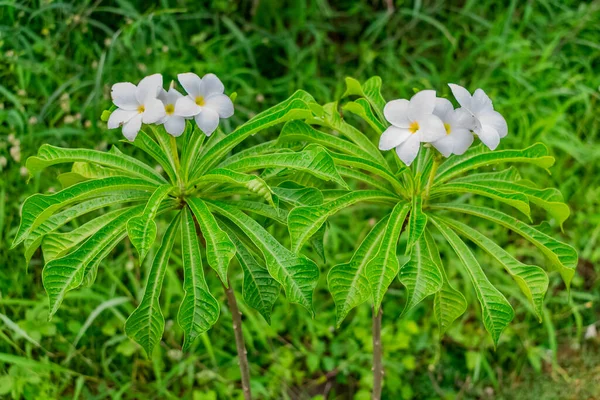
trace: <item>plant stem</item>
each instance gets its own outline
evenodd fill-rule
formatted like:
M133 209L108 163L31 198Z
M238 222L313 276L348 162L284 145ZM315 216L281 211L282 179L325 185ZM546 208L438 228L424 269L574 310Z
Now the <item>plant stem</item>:
M251 400L252 396L251 397L250 381L249 366L247 357L247 353L243 336L242 327L241 314L239 310L233 289L229 281L228 282L228 287L225 288L228 304L232 315L234 334L239 361L244 399L247 400Z
M373 386L372 399L377 400L381 399L384 370L383 372L382 355L381 330L382 320L382 315L383 311L381 306L377 312L373 307L372 319L373 323L372 327L373 343Z
M427 199L429 196L430 190L434 180L438 168L440 164L441 159L440 154L436 152L433 156L433 162L429 176L428 181L425 192L424 199Z
M178 152L177 147L176 138L173 136L169 135L170 137L171 150L176 169L176 171L180 171L180 164Z

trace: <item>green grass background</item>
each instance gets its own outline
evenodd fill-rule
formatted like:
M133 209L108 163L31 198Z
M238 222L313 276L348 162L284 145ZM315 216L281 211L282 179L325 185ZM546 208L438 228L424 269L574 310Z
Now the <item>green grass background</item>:
M600 184L600 29L600 2L548 0L504 1L259 0L249 1L9 1L0 1L0 158L1 179L0 190L0 398L187 399L241 398L230 312L223 306L219 322L186 354L181 353L182 332L174 321L182 292L177 261L170 267L163 292L163 309L167 322L163 342L150 360L124 334L123 325L142 287L147 265L139 265L130 245L121 246L103 263L95 286L71 293L52 322L47 322L47 302L40 279L42 263L39 253L26 267L21 249L8 250L19 221L19 206L27 196L40 190L59 189L55 169L26 182L23 163L43 143L104 149L122 139L119 131L108 131L98 116L110 105L109 86L118 81L137 81L147 74L161 72L168 83L180 72L216 73L230 92L238 92L235 116L223 124L226 132L301 88L321 102L337 100L343 92L345 75L364 80L373 75L382 76L385 99L409 97L415 90L433 88L446 97L448 81L485 90L508 121L509 133L500 148L524 147L542 140L557 160L550 176L534 168L522 168L523 177L561 190L573 213L562 234L553 220L543 226L578 249L581 261L570 294L552 273L544 323L538 323L519 292L500 269L481 253L477 253L489 277L507 296L516 309L516 318L504 334L496 352L482 325L475 295L465 279L459 280L471 306L440 342L433 317L431 299L400 320L405 295L399 281L393 284L384 302L385 399L431 398L600 398L600 337L593 333L600 328ZM371 382L370 310L365 304L352 313L339 330L334 330L334 308L324 280L329 267L348 259L377 211L367 206L333 217L326 238L327 258L315 296L316 318L281 298L275 309L271 326L241 303L254 393L257 398L308 399L368 399ZM477 221L477 229L493 237L522 259L544 264L535 251L510 232ZM225 303L223 290L214 276L208 280L215 295ZM240 288L240 268L231 265L233 286ZM249 140L248 145L274 137L276 129ZM445 260L453 276L461 271L454 259ZM280 239L288 240L285 230L278 231ZM536 213L536 224L546 217Z

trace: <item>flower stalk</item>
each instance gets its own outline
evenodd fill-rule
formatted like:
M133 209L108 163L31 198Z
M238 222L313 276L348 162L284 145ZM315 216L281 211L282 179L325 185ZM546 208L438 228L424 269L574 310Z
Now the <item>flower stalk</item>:
M382 315L383 311L381 306L378 311L373 308L372 317L373 355L373 386L372 399L377 400L381 399L382 388L383 384L383 377L384 373L382 361L382 350L381 335Z

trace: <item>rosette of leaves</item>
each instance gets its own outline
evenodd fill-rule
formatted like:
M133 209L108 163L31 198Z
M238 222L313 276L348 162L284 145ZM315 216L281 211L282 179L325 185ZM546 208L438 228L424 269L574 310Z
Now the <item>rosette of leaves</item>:
M468 243L478 246L509 274L528 300L536 316L541 320L544 296L548 287L547 271L558 271L568 287L575 271L578 255L573 248L531 224L531 207L541 207L560 227L570 214L558 189L537 187L532 181L524 179L512 164L530 164L546 170L555 163L545 146L539 143L525 149L489 151L481 145L473 147L464 154L443 159L433 148L422 148L416 161L411 167L404 166L393 152L386 159L374 144L387 126L382 111L386 102L380 93L381 79L375 76L363 84L347 77L347 89L343 97L354 96L355 100L346 102L341 108L341 112L354 114L366 122L370 131L369 136L344 120L336 102L323 105L310 104L315 117L300 121L290 121L283 126L279 143L300 143L326 146L335 162L340 175L353 184L354 190L336 193L320 205L295 207L287 217L293 252L298 254L309 239L323 228L328 218L338 212L361 202L378 203L383 215L364 238L348 262L333 267L328 273L328 285L336 305L338 327L352 309L369 300L378 314L385 292L396 277L406 288L405 313L432 295L434 312L442 335L454 321L466 311L467 303L464 295L453 286L449 280L438 249L439 240L445 241L454 252L447 257L457 257L463 265L480 303L483 323L496 346L502 332L514 317L514 310L502 292L491 282ZM547 262L540 266L523 263L490 238L468 224L466 216L478 218L513 232L532 244L545 256ZM409 259L401 266L397 255L399 250ZM498 209L499 202L517 211L505 212ZM405 245L398 249L401 235L405 237ZM487 198L491 201L470 201L477 197Z
M282 288L290 301L301 305L312 313L312 295L320 272L314 262L287 249L269 233L267 221L285 224L289 209L298 204L315 204L314 192L289 182L288 176L306 174L312 177L345 185L327 151L320 145L307 146L301 151L295 152L270 142L233 152L246 138L279 123L313 115L307 105L314 100L304 92L298 92L285 101L257 115L228 135L217 132L207 139L189 123L183 137L176 140L160 127L147 126L131 144L145 153L153 163L149 164L113 148L107 152L85 149L72 149L43 145L37 155L26 160L31 175L56 164L72 163L71 171L57 176L64 189L52 194L35 194L25 200L22 209L22 219L12 247L24 242L27 261L41 245L44 258L43 283L49 299L50 317L55 314L68 292L93 282L97 274L102 272L101 262L127 236L143 261L152 246L158 246L146 280L145 290L137 308L128 318L125 327L126 333L150 354L163 335L164 321L159 300L164 276L174 252L181 252L185 295L179 308L178 321L185 334L183 349L188 349L193 341L216 322L220 307L205 280L203 258L228 288L228 267L234 256L243 270L243 295L246 302L269 321L271 310ZM98 210L103 211L79 226L69 229L69 222ZM163 219L168 226L163 234L159 234L157 219Z

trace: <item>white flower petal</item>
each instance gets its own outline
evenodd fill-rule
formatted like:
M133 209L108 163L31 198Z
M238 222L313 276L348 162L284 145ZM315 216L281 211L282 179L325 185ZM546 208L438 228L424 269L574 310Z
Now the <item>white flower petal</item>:
M183 88L186 90L187 94L194 98L198 96L202 95L201 90L201 85L202 81L200 77L194 73L188 72L190 73L186 73L178 74L178 79Z
M461 128L471 130L479 130L480 126L479 122L472 112L464 108L457 108L453 113L450 119L453 129Z
M113 129L117 128L131 119L138 114L137 110L130 110L116 109L111 113L109 118L107 124L108 129Z
M473 113L478 116L482 113L486 112L493 111L493 107L491 99L487 95L482 89L478 88L474 93L472 99L470 108Z
M448 100L444 98L436 98L435 102L435 106L433 112L433 114L437 116L445 123L449 122L449 120L454 110L452 103Z
M385 106L383 112L385 117L387 121L396 126L402 128L408 128L411 122L408 118L408 113L409 101L405 99L398 99L388 102Z
M224 85L215 74L210 73L203 76L200 88L200 94L205 98L211 95L216 94L224 94Z
M168 104L168 95L166 90L163 90L165 89L161 87L157 96L157 98L161 100L165 105Z
M140 104L144 104L148 98L156 98L158 95L161 88L162 90L163 79L161 74L153 74L142 79L139 83L137 87L136 98Z
M454 146L454 138L449 135L446 135L446 136L436 141L432 142L432 144L444 157L448 157L452 154Z
M453 141L453 151L452 149L453 154L460 155L464 154L469 147L470 147L474 140L474 135L467 129L455 129L450 135Z
M164 104L170 104L175 105L178 99L183 97L183 94L182 94L177 90L175 88L171 87L167 93L166 91L166 103Z
M410 137L411 135L410 131L406 128L400 128L393 126L389 126L382 134L380 138L379 145L379 149L384 151L389 150L398 146Z
M212 110L208 108L203 108L199 114L195 116L195 120L198 126L206 135L206 136L210 136L214 132L218 126L219 122L219 116L217 112Z
M127 122L123 125L122 132L125 137L130 141L134 141L141 127L142 123L142 114L138 114L132 118Z
M500 142L500 137L497 131L490 125L482 125L481 131L478 135L481 141L491 150L495 150Z
M418 130L415 134L421 142L432 142L438 140L442 138L446 135L446 131L443 123L440 118L432 114L425 114L423 115L418 115L415 119L419 126Z
M156 98L152 98L148 97L145 102L144 105L145 110L142 114L142 121L147 124L155 123L163 119L166 115L164 104L160 100Z
M121 82L113 85L111 89L111 97L115 105L120 108L126 110L137 110L139 103L136 98L136 93L137 89L135 85L129 82Z
M197 115L202 111L202 107L198 106L193 99L188 96L180 97L175 104L175 108L174 115L180 116L188 118Z
M471 96L470 92L463 87L455 84L450 83L449 86L455 98L460 105L465 108L470 109L472 96Z
M500 138L506 137L508 130L506 121L501 114L495 111L489 111L485 113L480 115L479 116L479 120L483 126L489 125L493 127L498 133Z
M234 108L233 104L231 100L227 95L223 94L213 94L205 99L205 104L204 108L209 108L214 111L218 113L220 118L227 118L231 117L234 113Z
M419 138L415 135L411 135L406 141L396 148L396 151L400 159L408 166L413 162L419 152L420 144Z
M431 114L435 108L436 102L436 94L435 90L422 90L414 95L410 100L408 114L410 119L415 115L422 114Z
M175 137L180 136L184 131L186 122L185 118L177 116L168 117L164 123L165 130L170 134Z

